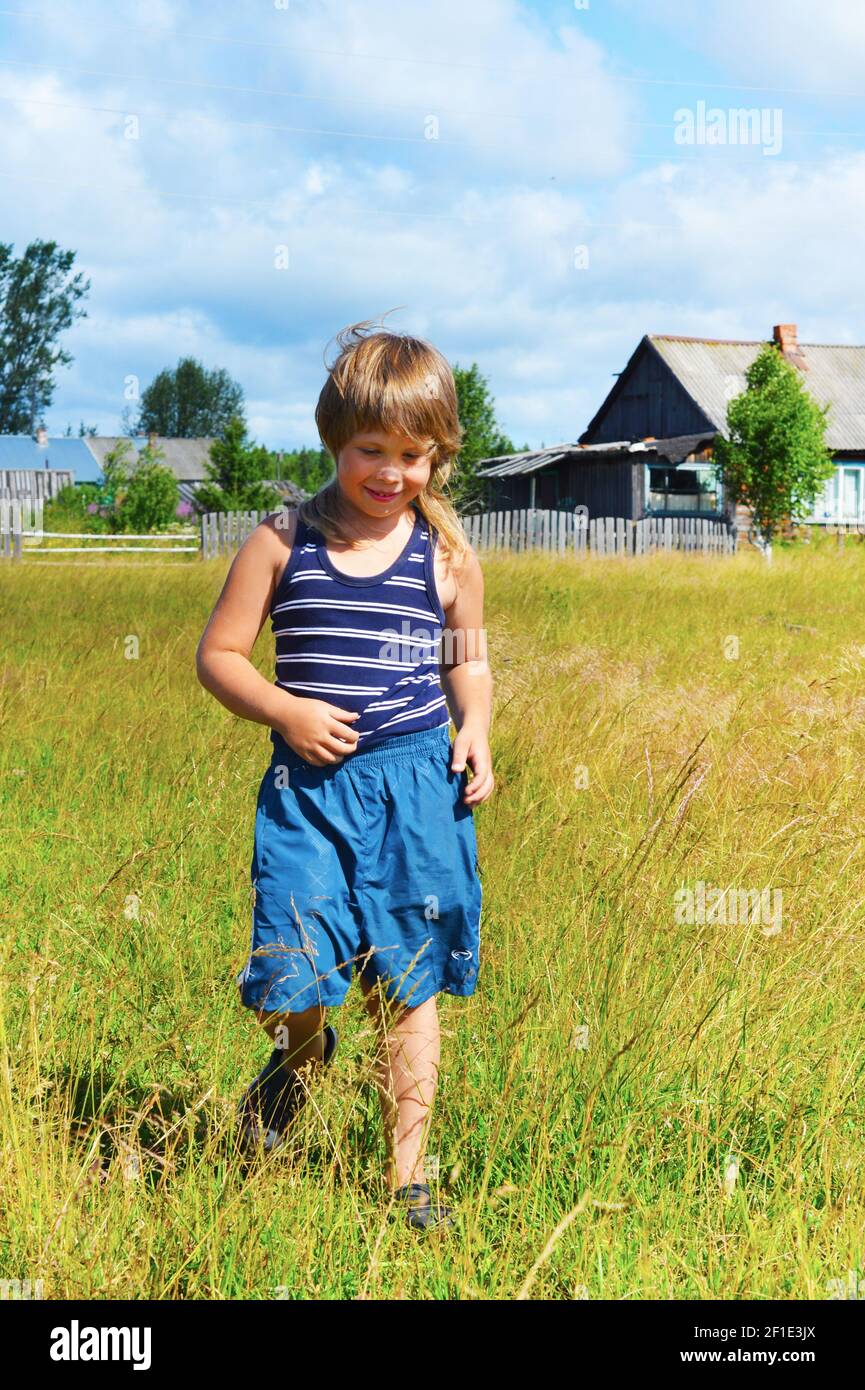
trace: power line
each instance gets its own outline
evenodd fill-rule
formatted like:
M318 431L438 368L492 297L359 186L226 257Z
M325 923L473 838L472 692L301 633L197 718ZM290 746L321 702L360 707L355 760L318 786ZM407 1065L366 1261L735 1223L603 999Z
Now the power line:
M242 197L221 193L196 193L147 186L130 190L138 196L149 194L195 202L205 202L213 204L229 203L241 206L273 206L275 194L271 193L257 198ZM487 216L477 215L473 212L460 215L436 214L399 210L400 221L405 219L458 223L470 228L478 224L501 225L501 214L499 210ZM566 219L576 227L588 226L625 229L639 231L646 228L685 231L679 223L653 223L635 219L625 222L592 221L575 212ZM104 182L69 182L0 170L0 179L37 184L70 191L104 189ZM382 219L393 225L392 214L383 212ZM561 235L568 235L571 226L562 229ZM372 220L373 215L365 211L365 219ZM814 160L808 162L825 164L825 160ZM695 159L686 159L685 163L696 163ZM652 156L634 156L638 158L652 158ZM799 161L775 161L793 163Z
M549 73L532 69L507 67L497 63L469 63L425 57L417 58L402 54L389 55L282 43L278 41L245 39L232 36L206 34L199 31L176 31L165 26L147 25L100 26L100 34L148 33L181 40L197 40L205 43L224 44L233 47L254 47L300 54L313 54L374 62L410 63L424 67L443 67L457 70L486 71L521 76L543 82L549 82ZM783 95L803 95L841 99L863 100L864 92L841 92L831 89L783 87L715 82L704 77L677 79L655 78L635 75L579 72L571 75L583 79L599 78L605 81L667 87L697 87L738 92L765 92ZM38 21L49 20L54 17L48 12L34 12L2 8L0 15ZM561 62L563 55L551 54L552 61Z
M0 94L0 101L16 104L36 105L78 111L111 114L126 117L133 115L166 119L195 120L213 124L292 133L330 134L359 138L404 140L410 142L452 144L456 145L477 143L473 141L440 140L429 141L424 137L406 136L291 126L260 121L245 121L225 116L210 116L180 108L170 109L115 107L53 101L47 99ZM865 139L865 131L814 131L785 128L784 135L856 138ZM647 129L671 130L676 128L676 122L657 122L624 120L621 124ZM451 114L487 115L491 119L500 119L502 113L452 113ZM521 118L519 113L511 113L515 119Z

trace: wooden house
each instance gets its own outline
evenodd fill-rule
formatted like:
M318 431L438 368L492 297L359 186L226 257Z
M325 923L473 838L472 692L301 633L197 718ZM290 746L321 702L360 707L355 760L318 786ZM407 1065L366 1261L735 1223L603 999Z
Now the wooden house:
M757 341L713 340L667 335L645 335L578 442L536 452L483 461L478 473L487 481L487 504L491 510L528 507L569 509L583 504L593 516L612 515L633 519L655 515L725 518L741 527L748 525L748 508L731 506L721 485L713 482L712 445L715 435L725 432L727 402L746 389L745 373L764 343ZM772 342L804 376L809 393L828 408L826 439L837 466L809 520L815 523L865 522L865 346L799 344L796 325L775 325Z

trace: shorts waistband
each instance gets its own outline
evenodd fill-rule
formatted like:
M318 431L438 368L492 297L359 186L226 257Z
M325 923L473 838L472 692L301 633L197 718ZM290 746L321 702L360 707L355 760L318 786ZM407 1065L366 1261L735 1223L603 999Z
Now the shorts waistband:
M361 762L365 765L377 765L386 762L414 757L450 742L449 721L433 728L402 734L397 734L381 740L365 749L361 746L346 759L346 765Z
M361 747L346 756L342 762L328 765L318 770L338 771L356 765L368 767L417 757L450 744L450 720L432 728L394 735L382 739L366 748ZM289 761L301 766L315 766L307 763L274 731L274 743Z

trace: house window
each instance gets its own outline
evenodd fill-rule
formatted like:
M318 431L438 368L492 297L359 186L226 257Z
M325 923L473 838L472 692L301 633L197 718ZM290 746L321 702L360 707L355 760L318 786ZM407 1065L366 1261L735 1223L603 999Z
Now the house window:
M721 494L720 485L714 478L713 466L696 464L692 467L682 468L648 465L647 503L646 510L648 514L677 514L714 515L721 511Z
M823 491L816 500L810 520L823 523L858 522L865 520L865 465L837 465L832 477L825 483Z

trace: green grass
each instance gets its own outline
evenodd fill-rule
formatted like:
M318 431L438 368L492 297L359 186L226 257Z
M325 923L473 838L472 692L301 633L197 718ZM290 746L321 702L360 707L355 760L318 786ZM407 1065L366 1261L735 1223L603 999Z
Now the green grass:
M0 1277L43 1280L44 1298L825 1299L830 1280L865 1275L862 1166L865 962L865 552L818 546L724 559L682 555L584 562L533 555L485 556L489 650L496 684L492 742L497 788L476 814L484 888L481 979L471 999L440 998L444 1053L431 1140L461 1231L432 1241L388 1216L382 1193L383 1138L370 1070L372 1033L356 985L338 1014L341 1052L297 1124L299 1153L245 1172L232 1151L235 1101L270 1052L265 1034L239 1004L234 979L249 950L251 849L256 790L271 753L266 728L233 717L196 683L193 652L225 574L225 563L48 569L25 563L2 568L2 968ZM675 892L705 884L783 891L783 929L677 922ZM253 658L270 679L273 644L266 626ZM731 1193L723 1185L730 1154L740 1165ZM124 656L128 636L139 638L138 659Z

